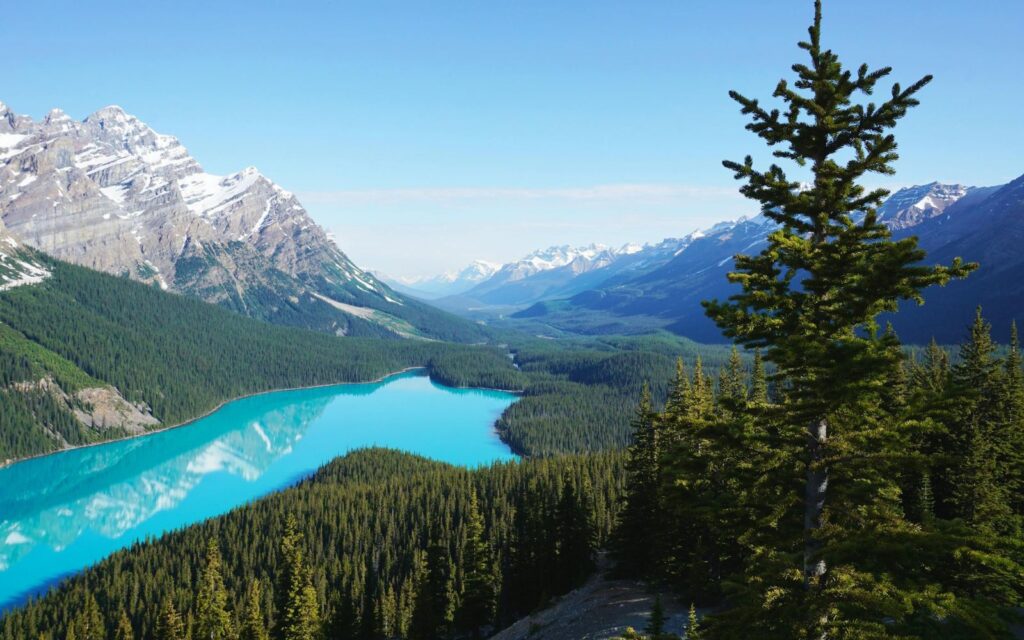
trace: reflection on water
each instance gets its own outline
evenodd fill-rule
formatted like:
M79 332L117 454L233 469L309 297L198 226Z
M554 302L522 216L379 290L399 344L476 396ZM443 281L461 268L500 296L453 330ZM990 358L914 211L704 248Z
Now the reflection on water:
M133 542L225 512L238 505L294 481L334 457L354 448L373 445L395 447L457 464L472 465L512 457L493 432L493 421L515 398L501 392L450 389L433 383L420 374L404 374L376 384L348 385L266 394L230 403L217 412L190 425L152 435L43 457L0 469L0 607L12 605L60 577L80 569Z

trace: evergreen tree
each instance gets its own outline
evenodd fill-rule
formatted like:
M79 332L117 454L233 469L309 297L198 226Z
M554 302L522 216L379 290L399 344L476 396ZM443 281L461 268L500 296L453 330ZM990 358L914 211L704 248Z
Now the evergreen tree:
M556 513L555 522L558 543L557 578L560 583L557 589L564 591L580 585L593 572L596 552L596 536L594 528L591 507L591 492L588 478L584 476L578 488L568 471L563 481L562 493Z
M341 585L336 593L336 599L331 616L328 621L327 630L329 638L348 639L357 637L359 630L359 618L351 592L345 585Z
M134 633L131 622L126 613L122 610L115 629L114 640L134 640Z
M446 548L438 543L433 543L427 550L425 565L419 581L413 614L408 636L414 640L432 640L446 636L450 631L455 603L453 579L453 568Z
M262 589L259 579L253 579L250 583L246 595L244 612L239 631L239 640L269 640L265 619L262 612Z
M278 583L280 592L274 595L281 598L277 614L277 623L274 628L276 638L280 640L314 640L318 637L320 629L319 605L315 588L312 583L310 572L305 560L301 534L298 530L297 520L289 514L286 523L285 535L282 539L280 551L284 559L283 568Z
M740 407L747 401L747 390L742 361L738 349L734 346L731 351L726 367L720 371L718 400L726 405L726 408L732 410Z
M182 618L174 606L172 600L168 597L164 601L161 607L161 611L155 629L154 640L185 640L185 627Z
M953 371L953 378L959 393L959 411L955 421L954 439L960 456L958 465L953 470L954 488L952 499L957 514L971 524L991 532L1008 532L1012 530L1010 499L1006 492L1005 478L1000 473L1006 459L1008 437L1004 371L994 354L996 346L991 338L991 327L984 319L979 307L970 331L970 338L961 348L959 362Z
M1004 443L1006 458L1005 464L1006 474L1006 492L1011 501L1011 506L1016 516L1024 516L1024 367L1016 322L1011 325L1011 337L1008 354L1005 363L1005 410L1007 426Z
M974 265L925 266L916 238L893 240L875 212L888 192L878 189L868 192L859 182L867 173L890 175L897 156L895 138L888 132L917 102L915 94L931 80L930 75L904 88L894 84L890 97L880 103L859 104L855 97L870 94L891 69L845 71L834 52L821 46L821 1L817 1L808 41L799 44L809 55L809 64L795 64L796 85L780 80L773 95L786 103L783 109L766 109L758 101L730 92L751 120L747 127L775 149L774 156L810 170L810 181L790 178L778 163L757 171L750 155L742 162L724 162L744 184L740 192L760 203L762 214L779 224L760 255L735 257L736 269L728 278L742 289L727 302L706 301L707 313L729 337L749 348L763 348L785 390L785 400L771 422L762 421L757 432L748 434L746 446L760 458L741 498L752 511L765 514L744 539L750 553L729 612L716 618L716 633L735 638L756 627L763 638L828 638L853 629L884 631L886 611L908 598L928 599L911 581L892 584L887 559L874 552L863 531L870 530L873 538L901 535L903 527L897 480L906 437L883 408L881 393L903 358L894 335L878 332L877 315L897 310L900 300L920 300L923 288L968 275ZM795 487L802 481L803 489L779 492L779 487Z
M710 377L705 373L702 358L699 354L695 360L692 389L686 412L689 418L698 420L705 419L711 416L714 410L714 386Z
M375 617L379 620L379 624L380 634L389 638L399 635L399 627L398 623L399 619L398 602L394 589L390 585L384 590L383 594L379 600ZM489 621L493 618L495 602L494 586L492 583L491 588L491 607Z
M222 573L222 561L216 541L211 538L208 542L206 551L205 566L200 577L196 599L195 640L227 640L234 636L232 620L227 610L228 596Z
M762 406L767 405L769 401L768 384L764 363L760 350L755 350L752 377L750 399L751 403L757 406Z
M649 387L644 383L639 404L632 422L632 441L628 449L626 488L626 493L613 545L618 570L621 574L636 576L648 576L656 559L655 539L660 517L658 500L660 480L659 471L660 449L657 416L653 409Z
M695 606L692 602L689 609L685 640L703 640L703 634L700 627L700 623L697 615Z
M666 405L666 410L670 412L678 413L682 411L684 406L688 404L692 389L689 377L686 371L684 362L682 356L676 359L676 372L672 383L671 383L669 396Z
M95 597L92 592L88 592L85 597L83 609L75 619L73 623L75 634L78 640L106 640L107 632L103 614Z
M657 595L652 608L650 620L645 630L652 638L656 638L660 636L664 633L665 621L665 613L660 595Z
M496 600L496 585L491 550L484 536L484 521L479 509L477 495L475 490L471 493L466 526L466 540L462 551L463 579L463 591L456 617L459 627L463 630L470 631L473 638L479 638L481 627L491 623L495 614Z

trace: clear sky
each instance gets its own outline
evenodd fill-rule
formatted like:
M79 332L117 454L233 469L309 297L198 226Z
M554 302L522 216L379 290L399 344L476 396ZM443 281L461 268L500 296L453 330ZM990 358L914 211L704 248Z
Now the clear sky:
M475 258L505 261L549 244L659 240L753 211L719 161L763 152L726 94L730 88L765 99L800 54L794 43L806 34L811 0L677 0L461 2L227 2L6 2L0 16L0 41L5 51L0 98L18 112L40 117L56 105L78 119L107 104L119 104L158 130L178 136L209 172L229 173L253 164L300 199L359 265L401 275L430 273L460 266ZM892 65L895 79L906 83L930 72L937 77L897 132L903 154L891 186L940 181L995 185L1024 173L1024 63L1024 3L1016 0L825 0L824 41L849 64Z

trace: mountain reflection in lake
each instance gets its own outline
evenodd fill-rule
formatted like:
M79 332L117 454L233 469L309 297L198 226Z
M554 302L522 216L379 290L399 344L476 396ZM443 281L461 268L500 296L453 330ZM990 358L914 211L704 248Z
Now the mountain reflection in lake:
M502 392L446 388L414 372L391 377L384 382L269 393L229 403L215 413L186 426L151 435L24 461L0 470L0 609L16 603L61 578L137 541L214 516L303 477L332 458L358 447L387 446L470 467L513 456L493 431L493 422L516 397Z

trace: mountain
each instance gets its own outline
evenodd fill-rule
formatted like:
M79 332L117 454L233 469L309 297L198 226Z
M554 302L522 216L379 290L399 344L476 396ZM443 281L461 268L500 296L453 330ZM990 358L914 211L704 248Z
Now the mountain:
M1008 340L1011 322L1024 322L1024 221L1024 175L1005 185L980 189L948 208L944 215L931 218L912 230L928 253L927 263L947 263L957 257L979 263L979 268L965 280L953 282L942 288L933 288L925 292L926 305L904 304L894 321L900 336L906 341L925 342L933 337L944 344L963 341L976 308L980 305L987 320L992 323L995 336L1002 341Z
M459 271L450 271L439 275L409 278L392 277L379 273L373 273L379 279L397 291L425 299L432 299L445 296L461 294L494 275L503 265L482 260L476 260Z
M618 248L595 244L583 247L555 246L533 252L519 260L503 265L484 281L461 294L435 300L439 306L463 314L486 317L523 308L541 300L570 295L604 283L621 273L642 271L668 259L690 240L686 239L669 239L655 245L626 244Z
M981 269L965 281L925 291L926 306L907 305L892 319L900 336L908 342L926 342L933 337L945 343L958 342L979 303L1003 340L1013 319L1024 319L1024 254L1019 248L1024 240L1024 176L1000 187L972 187L934 183L897 190L878 210L880 219L890 227L895 237L917 235L931 262L948 262L958 256L981 263ZM566 331L587 334L634 333L663 328L701 342L722 342L720 330L702 313L701 300L729 297L737 289L725 280L737 253L757 253L774 224L761 216L753 219L721 224L695 236L670 261L638 275L615 279L571 295L542 301L512 315L513 319Z
M949 185L933 182L929 184L901 189L890 196L877 211L878 220L884 223L894 232L914 227L929 219L941 215L946 209L978 189L957 184Z
M33 251L28 250L19 243L9 234L0 220L0 292L20 286L38 283L50 275L48 271Z
M424 336L478 341L481 329L398 294L352 263L322 228L313 221L296 197L251 167L225 177L207 173L176 138L158 133L119 107L110 105L77 122L56 108L40 121L15 113L0 102L0 218L13 237L55 257L109 273L126 276L170 290L191 295L253 317L345 335Z

